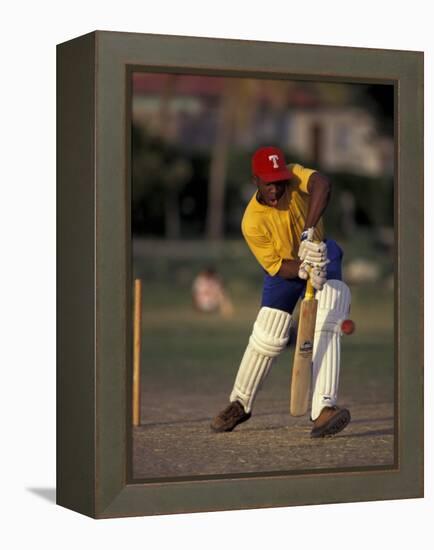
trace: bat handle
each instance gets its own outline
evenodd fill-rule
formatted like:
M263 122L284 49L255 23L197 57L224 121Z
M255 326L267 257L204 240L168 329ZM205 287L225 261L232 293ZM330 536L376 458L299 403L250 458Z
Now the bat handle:
M310 279L310 272L311 268L309 267L308 266L307 271L309 276L308 277L306 285L305 298L303 299L309 300L313 300L315 295L315 292Z
M315 296L315 291L310 280L310 278L308 278L306 286L305 299L308 300L313 300Z

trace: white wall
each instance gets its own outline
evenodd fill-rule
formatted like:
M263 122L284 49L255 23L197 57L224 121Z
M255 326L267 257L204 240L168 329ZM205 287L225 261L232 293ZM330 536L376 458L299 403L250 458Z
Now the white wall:
M218 513L95 522L58 507L33 491L39 488L52 497L55 483L55 67L55 44L96 29L397 49L426 50L426 151L433 151L433 33L428 1L414 0L410 3L382 2L371 0L353 3L334 0L302 2L276 0L271 4L263 1L233 2L224 7L215 2L123 1L91 1L57 2L40 1L7 3L2 8L0 134L2 156L0 216L2 242L1 329L1 405L2 516L1 539L3 548L108 548L193 548L225 550L229 548L343 548L352 550L390 546L395 549L417 547L416 536L432 542L433 484L433 364L433 350L427 347L426 376L426 465L426 500L403 501ZM26 145L27 159L23 164L19 147L22 118L31 125L30 137ZM433 203L433 161L429 153L426 165L426 204ZM427 216L426 249L432 255L433 215ZM431 287L426 285L427 326L433 326ZM427 274L434 272L432 258L426 260ZM25 188L28 201L21 200Z

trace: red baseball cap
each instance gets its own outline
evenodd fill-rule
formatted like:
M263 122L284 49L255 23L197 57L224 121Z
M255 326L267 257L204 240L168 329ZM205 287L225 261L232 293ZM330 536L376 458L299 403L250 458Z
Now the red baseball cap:
M264 147L257 150L252 157L252 172L254 176L258 176L265 182L271 182L292 179L292 173L288 170L282 150L276 147Z

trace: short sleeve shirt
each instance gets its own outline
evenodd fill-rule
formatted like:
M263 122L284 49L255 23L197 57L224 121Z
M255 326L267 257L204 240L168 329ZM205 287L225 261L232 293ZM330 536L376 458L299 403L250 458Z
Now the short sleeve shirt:
M289 181L284 194L279 201L276 208L261 204L257 199L256 192L248 204L243 217L241 226L243 235L250 249L263 269L273 276L277 274L281 266L283 260L297 259L301 233L303 231L308 210L309 202L308 182L310 177L315 171L304 167L298 164L287 165L293 176ZM314 239L323 240L324 236L323 223L321 219L315 228Z

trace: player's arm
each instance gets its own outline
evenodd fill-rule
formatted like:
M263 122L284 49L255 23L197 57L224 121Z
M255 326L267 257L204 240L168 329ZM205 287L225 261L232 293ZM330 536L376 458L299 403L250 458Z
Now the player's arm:
M326 266L329 261L327 258L327 245L323 242L313 242L315 228L326 208L331 194L331 185L329 180L325 176L318 172L314 172L310 175L307 185L307 190L309 194L309 204L303 232L301 236L301 242L298 254L302 261L297 275L302 279L308 279L309 277L314 288L320 290L326 280Z
M280 268L276 275L286 279L293 279L298 277L298 272L301 264L301 260L283 260Z
M300 260L285 260L281 258L275 248L272 240L268 234L261 228L243 223L242 228L243 235L250 249L259 263L268 274L272 276L278 275L284 278L292 279L297 277L298 270L300 265Z
M309 204L307 216L305 222L305 230L311 227L315 227L319 221L329 201L331 190L331 184L327 177L318 172L313 172L310 176L307 184L307 188L309 195ZM299 274L299 269L301 264L301 260L283 260L280 268L277 274L281 277L287 279L297 278Z
M324 212L330 199L331 191L331 184L328 178L319 172L313 172L309 178L307 186L309 194L309 203L308 210L305 222L304 230L316 226Z

